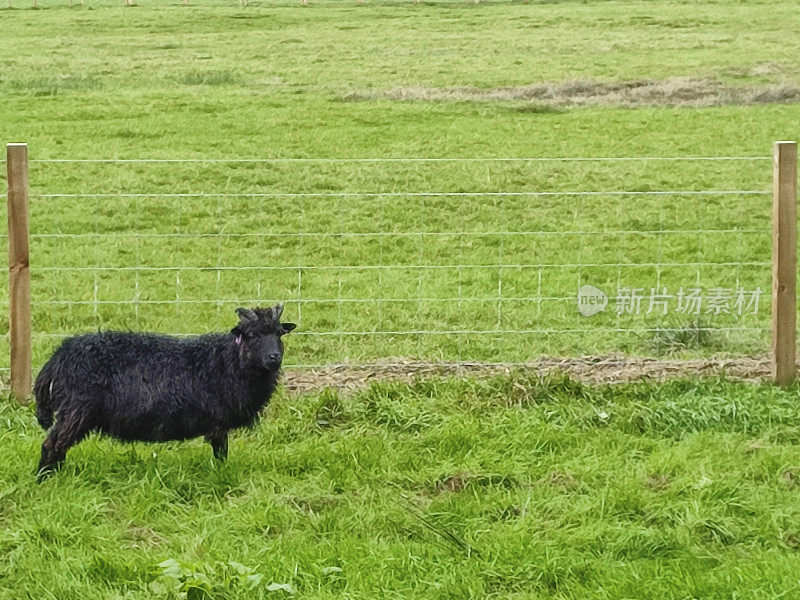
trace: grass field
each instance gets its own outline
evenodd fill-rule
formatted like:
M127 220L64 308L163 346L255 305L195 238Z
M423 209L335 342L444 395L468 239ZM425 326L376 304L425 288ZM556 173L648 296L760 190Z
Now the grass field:
M608 353L702 355L763 353L767 348L769 273L770 150L773 140L797 137L797 14L793 3L550 2L541 4L379 3L358 7L323 1L305 9L290 3L177 5L144 2L128 8L107 1L74 8L46 0L39 9L3 8L4 35L0 43L0 138L29 142L31 159L138 158L635 157L753 156L752 161L490 162L53 163L32 162L32 263L37 366L61 336L81 329L134 328L190 333L227 328L239 302L283 300L301 327L287 358L292 364L363 363L381 359L523 361L539 354ZM755 315L599 315L587 320L576 311L575 294L587 282L615 296L617 287L642 288L761 288L764 297ZM765 194L719 195L474 196L494 192L619 192L746 190ZM639 82L629 91L613 91L620 82ZM410 196L406 193L445 193L450 196Z
M287 318L300 323L285 351L289 366L393 360L523 362L543 354L732 355L766 353L769 308L771 148L775 140L800 138L800 20L795 2L425 2L315 2L303 9L294 2L138 2L133 8L105 0L79 5L40 0L38 10L15 0L0 13L0 140L28 142L31 160L31 264L34 308L34 366L39 367L62 336L99 327L193 333L230 328L237 305L285 301ZM798 590L799 390L712 380L593 387L513 372L505 376L375 385L344 397L330 390L278 395L258 427L234 435L228 464L215 465L205 444L127 445L93 436L71 451L64 470L40 486L32 475L43 436L28 408L0 402L0 598L485 598L709 599L794 597ZM575 293L586 283L615 296L618 287L762 289L756 314L651 314L579 316ZM487 159L648 157L652 160L488 160ZM59 162L112 159L193 159L189 162ZM693 157L750 157L745 160L684 160Z
M70 451L64 470L40 486L33 473L42 434L30 411L3 403L0 475L0 598L166 598L187 592L189 598L410 598L776 598L800 593L796 575L800 537L797 495L800 467L797 390L714 381L587 387L568 381L515 374L487 380L438 380L410 385L380 384L345 398L332 393L278 397L258 427L233 436L229 463L215 466L208 446L198 441L163 445L128 444L92 437Z

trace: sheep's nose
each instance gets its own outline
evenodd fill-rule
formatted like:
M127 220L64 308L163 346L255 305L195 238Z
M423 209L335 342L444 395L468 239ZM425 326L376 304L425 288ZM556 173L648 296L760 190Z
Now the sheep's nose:
M273 365L276 364L280 363L281 357L280 353L275 352L268 355L268 362Z

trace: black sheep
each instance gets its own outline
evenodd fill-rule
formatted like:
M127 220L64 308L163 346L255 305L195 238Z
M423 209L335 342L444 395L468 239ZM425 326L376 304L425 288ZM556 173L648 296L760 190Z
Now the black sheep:
M43 428L50 429L44 442L38 471L40 479L61 464L68 449L92 431L99 431L123 440L161 441L186 439L202 436L211 444L215 458L223 459L227 456L229 430L252 425L277 386L283 354L281 336L293 330L296 325L279 321L283 309L281 304L271 308L237 308L241 322L230 332L183 338L144 333L104 332L66 339L39 373L35 385L37 419Z

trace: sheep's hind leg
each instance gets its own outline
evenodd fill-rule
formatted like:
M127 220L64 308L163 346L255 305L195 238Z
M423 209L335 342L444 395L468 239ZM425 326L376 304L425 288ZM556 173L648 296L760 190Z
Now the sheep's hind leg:
M206 436L206 440L211 444L215 458L222 461L227 460L228 450L228 433L227 429L222 431L216 431Z
M68 449L83 439L90 431L89 421L83 414L72 413L70 414L59 414L56 422L50 430L42 446L41 456L37 471L37 477L40 482L61 466Z

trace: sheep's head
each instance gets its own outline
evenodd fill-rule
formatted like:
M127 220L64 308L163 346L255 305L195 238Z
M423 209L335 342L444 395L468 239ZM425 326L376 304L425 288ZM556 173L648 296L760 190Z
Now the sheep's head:
M240 364L244 367L266 370L276 370L280 368L283 356L283 345L281 337L295 329L296 325L292 323L281 323L280 319L283 309L282 303L269 308L236 308L241 322L232 330L239 349Z

